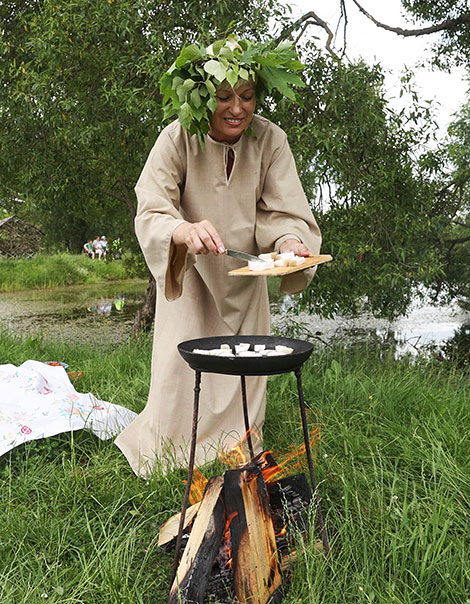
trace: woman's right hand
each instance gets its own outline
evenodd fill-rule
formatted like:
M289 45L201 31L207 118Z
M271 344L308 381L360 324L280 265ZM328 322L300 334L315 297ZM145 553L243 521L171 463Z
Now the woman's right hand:
M225 247L216 229L209 220L202 220L201 222L191 223L185 222L177 226L173 233L172 240L177 245L186 245L192 254L202 254L206 255L210 253L218 255L225 253Z

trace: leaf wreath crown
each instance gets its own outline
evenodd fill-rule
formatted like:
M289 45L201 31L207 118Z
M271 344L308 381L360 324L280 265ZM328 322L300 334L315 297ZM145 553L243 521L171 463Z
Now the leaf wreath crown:
M224 81L234 88L239 80L255 82L257 100L262 103L267 95L277 101L284 96L296 101L296 96L292 86L301 87L305 85L296 72L305 66L299 61L291 41L282 41L276 45L271 41L263 43L245 39L240 40L232 35L225 39L219 40L208 47L192 44L184 47L175 61L160 79L160 90L163 95L164 117L168 118L176 115L183 128L192 135L196 134L204 150L204 136L209 132L211 115L217 107L216 90Z

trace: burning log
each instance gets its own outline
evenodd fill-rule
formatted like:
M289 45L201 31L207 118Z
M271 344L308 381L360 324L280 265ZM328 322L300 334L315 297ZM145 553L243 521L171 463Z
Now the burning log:
M255 604L265 604L282 582L277 558L275 536L266 486L260 468L255 465L243 470L231 470L226 472L224 481L225 499L228 517L233 518L230 525L235 594L239 602L249 602Z
M223 501L220 497L224 481L222 476L218 476L211 479L208 483L185 549L173 584L170 591L168 604L178 604L203 602L208 580L215 556L216 556L225 527L225 513Z
M200 502L187 510L190 516L195 516L193 523L189 519L185 534L186 546L182 555L170 593L169 604L202 604L215 597L217 602L231 604L265 604L281 596L282 573L288 573L296 558L296 552L292 549L293 537L308 532L308 512L313 493L304 474L278 478L283 470L269 452L263 452L243 467L226 471L224 475L210 479ZM179 514L160 527L159 544L166 549L174 544Z

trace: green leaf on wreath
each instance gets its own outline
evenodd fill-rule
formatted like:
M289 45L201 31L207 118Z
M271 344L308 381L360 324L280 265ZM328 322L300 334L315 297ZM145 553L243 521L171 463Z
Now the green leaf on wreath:
M190 106L186 101L181 107L178 114L179 116L179 120L181 124L184 129L188 129L190 127L192 114Z
M212 98L209 98L207 102L207 106L210 112L213 113L217 108L217 102L215 98L211 97Z
M190 98L191 102L194 107L199 108L201 105L201 99L199 91L197 88L196 88L191 91Z
M182 86L185 91L190 91L193 87L194 89L195 81L189 78L184 81Z
M198 46L193 44L183 48L183 49L178 57L175 62L177 68L181 67L187 64L187 63L191 63L198 59L202 56L201 51Z
M227 69L223 64L216 60L210 59L204 66L204 70L211 75L213 75L221 84L225 80Z

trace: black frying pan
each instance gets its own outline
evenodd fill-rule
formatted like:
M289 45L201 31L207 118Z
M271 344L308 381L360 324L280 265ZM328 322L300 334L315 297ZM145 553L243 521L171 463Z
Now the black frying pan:
M249 335L238 335L236 336L222 336L201 338L185 341L178 345L178 350L183 358L192 369L204 372L237 375L270 375L283 373L296 370L308 359L314 347L311 343L301 340L275 336ZM233 353L235 344L250 343L250 350L254 350L254 344L265 344L266 348L274 349L276 345L283 345L295 349L292 353L278 356L264 357L222 357L206 355L192 352L196 349L212 349L219 348L221 344L227 344L231 346Z

